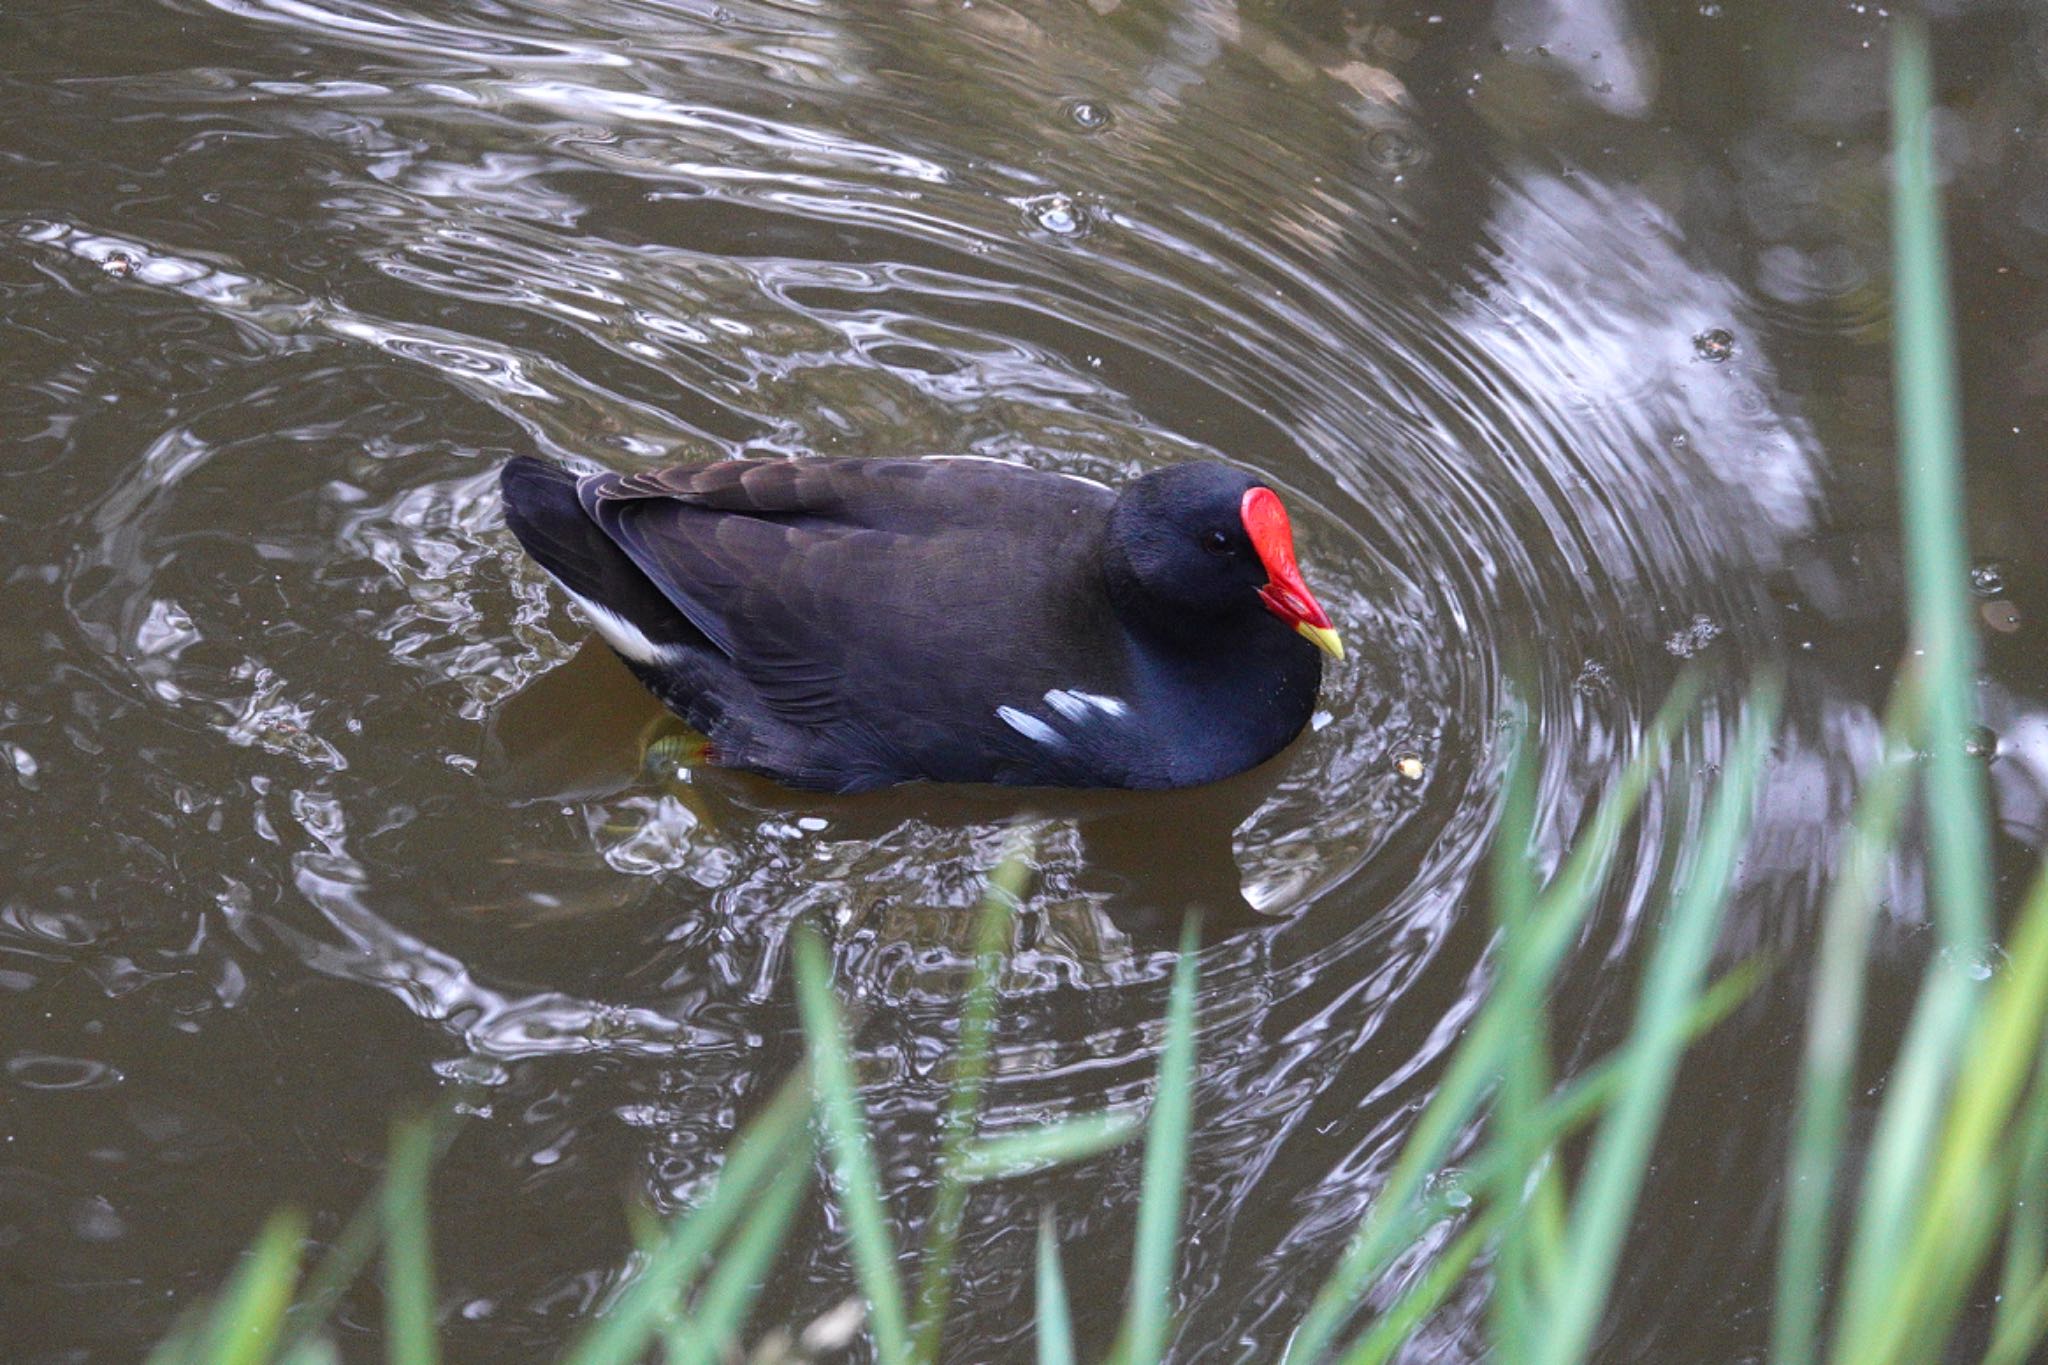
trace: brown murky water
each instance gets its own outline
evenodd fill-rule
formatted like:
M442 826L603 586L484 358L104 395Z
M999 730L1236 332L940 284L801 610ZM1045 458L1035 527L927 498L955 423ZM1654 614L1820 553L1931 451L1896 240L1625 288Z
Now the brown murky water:
M1718 680L1556 1005L1564 1060L1584 1061L1614 1036L1633 987L1641 914L1673 862L1757 661L1789 666L1793 702L1726 952L1776 951L1773 981L1686 1073L1600 1356L1725 1361L1757 1353L1767 1328L1767 1254L1810 918L1900 649L1888 387L1882 9L1841 3L991 3L103 1L9 6L0 26L0 1014L0 1326L12 1361L131 1360L224 1273L267 1210L295 1201L328 1237L374 1182L390 1115L465 1077L485 1096L437 1173L438 1272L451 1355L476 1362L543 1358L623 1275L630 1201L678 1206L800 1051L783 944L799 918L832 925L891 1184L919 1211L970 907L1011 823L1037 822L1042 868L1007 979L992 1123L1147 1101L1171 933L1185 904L1207 908L1199 1108L1178 1357L1268 1359L1362 1212L1475 996L1488 922L1477 870L1517 696L1544 752L1543 819L1555 845L1621 763L1687 656ZM1312 734L1269 768L1204 793L1059 801L938 789L828 802L713 773L670 790L635 771L649 706L515 548L494 505L495 468L518 450L617 466L746 454L981 452L1117 480L1155 461L1200 455L1244 462L1284 488L1313 583L1356 653L1331 676ZM2030 865L2048 815L2043 633L2048 236L2048 20L1987 1L1941 29L1988 674L1982 692L2008 868ZM1119 1306L1138 1167L1128 1152L977 1195L954 1337L962 1360L1022 1356L1036 1210L1058 1211L1085 1342L1104 1343ZM839 1235L814 1204L766 1302L800 1325L850 1292ZM1917 879L1902 874L1889 904L1902 991L1922 939ZM1437 1321L1413 1358L1469 1358L1471 1305ZM374 1290L341 1315L347 1358L379 1359ZM1874 1047L1892 1037L1900 1000L1878 991Z

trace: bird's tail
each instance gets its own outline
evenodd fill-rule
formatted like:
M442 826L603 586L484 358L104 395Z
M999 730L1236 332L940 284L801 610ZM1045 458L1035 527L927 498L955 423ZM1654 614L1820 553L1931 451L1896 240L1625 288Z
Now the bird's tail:
M586 512L579 494L579 476L555 463L521 455L510 460L501 471L500 486L508 525L527 552L577 599L608 643L632 662L658 664L668 650L701 646L704 638Z

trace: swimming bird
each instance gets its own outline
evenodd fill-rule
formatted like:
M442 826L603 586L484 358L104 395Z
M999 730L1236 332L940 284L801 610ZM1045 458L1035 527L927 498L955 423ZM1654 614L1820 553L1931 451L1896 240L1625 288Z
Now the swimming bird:
M850 793L910 781L1111 788L1177 788L1212 782L1255 766L1283 749L1312 717L1325 656L1343 658L1342 642L1297 568L1289 519L1277 493L1246 472L1212 462L1156 468L1118 490L1078 477L975 457L745 459L635 474L573 472L553 462L517 456L502 469L501 488L509 528L651 691L709 741L708 760L808 789Z

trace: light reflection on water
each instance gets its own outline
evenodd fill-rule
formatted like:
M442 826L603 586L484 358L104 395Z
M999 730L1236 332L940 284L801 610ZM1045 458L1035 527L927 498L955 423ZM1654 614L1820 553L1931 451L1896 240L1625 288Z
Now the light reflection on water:
M123 1097L125 1112L31 1110L48 1135L0 1185L55 1256L189 1294L209 1286L261 1210L284 1198L345 1211L390 1107L448 1077L486 1082L485 1109L442 1176L473 1196L441 1235L449 1291L494 1305L449 1328L477 1358L557 1339L625 1265L622 1189L672 1205L700 1186L734 1127L797 1055L783 941L801 917L833 927L875 1118L906 1208L916 1208L980 881L1020 822L1035 831L1039 875L1009 962L990 1126L1147 1099L1169 948L1183 907L1204 908L1201 1116L1181 1342L1186 1357L1263 1358L1360 1215L1475 996L1488 924L1478 873L1506 747L1525 724L1542 754L1543 859L1555 860L1690 653L1714 680L1558 1003L1561 1052L1583 1063L1621 1017L1642 910L1688 833L1753 660L1787 654L1800 673L1730 955L1796 943L1875 732L1869 709L1900 642L1868 624L1864 564L1830 536L1840 474L1882 450L1863 403L1817 403L1808 371L1787 380L1771 341L1826 345L1868 396L1883 310L1861 240L1826 239L1798 204L1739 270L1701 229L1684 148L1655 128L1654 25L1615 6L1474 8L1443 35L1322 5L1282 28L1223 0L1113 6L477 5L418 15L384 4L220 1L124 15L112 56L75 17L40 41L100 75L0 87L24 151L0 212L15 473L0 476L0 512L22 533L3 568L30 624L5 649L9 825L29 835L0 909L0 983L33 1014L7 1064L25 1090ZM623 467L747 454L983 453L1117 482L1162 459L1237 459L1283 488L1311 580L1356 653L1331 673L1313 732L1266 769L1201 792L1134 798L915 790L833 801L718 772L650 782L638 753L655 711L516 550L495 507L495 468L515 450ZM1076 1284L1119 1285L1137 1167L1121 1156L992 1192L973 1207L962 1336L1012 1351L1030 1315L1018 1279L1038 1203L1058 1208ZM175 1264L83 1205L107 1183L59 1140L88 1121L162 1233L232 1158L293 1151ZM1999 780L2011 834L2038 839L2044 724L2022 674L1986 713L2011 742ZM795 1321L847 1291L836 1236L814 1219L785 1275ZM1702 1111L1679 1134L1775 1177L1763 1120ZM1730 157L1753 217L1795 194L1756 135ZM90 1332L87 1291L48 1289L52 1339ZM148 1341L170 1316L118 1297L107 1340ZM1458 1359L1469 1309L1437 1322L1415 1358ZM545 1226L492 1221L508 1191L547 1209ZM1645 1284L1702 1231L1677 1218L1674 1244L1643 1255ZM1721 1282L1752 1254L1747 1222L1721 1236ZM1876 164L1866 141L1830 165L1846 185ZM1083 1330L1106 1333L1114 1296L1083 1306Z

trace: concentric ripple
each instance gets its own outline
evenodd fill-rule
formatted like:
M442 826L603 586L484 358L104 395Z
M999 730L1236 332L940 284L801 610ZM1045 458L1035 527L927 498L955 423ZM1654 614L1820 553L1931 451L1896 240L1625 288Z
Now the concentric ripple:
M0 756L42 810L98 812L91 830L57 818L16 870L34 895L0 905L6 971L35 983L75 966L125 1015L226 1050L278 1019L289 1059L350 1051L346 1077L295 1076L369 1111L445 1077L483 1082L485 1117L450 1178L529 1199L588 1232L532 1239L504 1266L451 1256L475 1353L522 1349L532 1320L595 1305L630 1263L630 1240L609 1222L622 1183L670 1206L699 1188L737 1124L796 1055L784 946L801 918L831 926L890 1177L917 1208L982 876L1023 829L1039 872L1009 962L989 1125L1147 1100L1169 949L1184 909L1204 911L1201 1120L1182 1341L1186 1357L1267 1359L1286 1329L1272 1306L1320 1274L1367 1203L1483 979L1489 912L1479 872L1510 747L1541 754L1541 857L1557 859L1693 655L1711 680L1580 957L1567 1052L1592 1045L1625 998L1602 967L1627 959L1645 903L1682 847L1754 661L1780 648L1777 584L1812 567L1791 550L1824 528L1818 439L1774 371L1761 329L1868 327L1868 268L1840 242L1772 245L1751 288L1698 259L1668 198L1422 112L1404 63L1423 41L1281 34L1224 0L1095 6L527 3L406 7L363 0L189 0L139 21L162 31L158 59L94 77L89 107L59 83L9 89L21 165L77 192L0 196L8 324L48 343L6 396L17 471L0 475L0 518L30 538L9 588L49 627L5 646L25 677L0 710ZM1266 768L1206 791L1140 797L915 790L823 800L726 773L643 768L661 719L503 530L495 470L516 451L622 469L740 456L984 454L1118 483L1163 461L1211 457L1256 469L1283 492L1308 578L1352 647L1302 741ZM1136 1166L1118 1157L977 1199L961 1330L1008 1351L1030 1319L1017 1287L1039 1203L1058 1209L1074 1282L1119 1283ZM149 1077L155 1055L25 1038L6 1064L22 1086L92 1098ZM1788 750L1789 827L1849 801L1854 772ZM846 1292L829 1228L789 1268L793 1322ZM1870 715L1858 699L1801 713L1840 752L1868 751ZM1813 850L1770 840L1756 875L1810 881ZM63 171L95 119L124 128L121 154ZM265 1134L260 1113L172 1128Z

